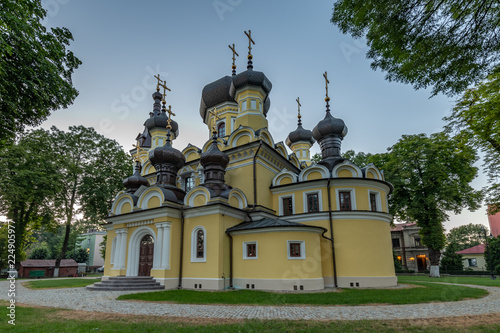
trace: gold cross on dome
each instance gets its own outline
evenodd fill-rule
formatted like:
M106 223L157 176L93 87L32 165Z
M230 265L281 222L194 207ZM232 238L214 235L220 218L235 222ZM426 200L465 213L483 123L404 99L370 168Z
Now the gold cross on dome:
M172 128L171 125L171 118L172 116L176 116L176 114L172 112L171 107L171 105L169 105L169 107L170 108L166 109L166 111L169 115L167 121L167 128L171 129Z
M159 92L160 86L161 84L159 83L163 80L160 79L160 74L156 75L153 76L157 79L158 82L157 83L157 89Z
M299 119L301 117L300 113L300 109L301 105L299 97L296 99L296 101L298 104L298 115Z
M248 30L248 34L247 31L244 31L244 32L248 38L249 39L249 43L248 50L249 48L248 55L251 56L251 47L252 49L251 45L254 44L255 46L255 43L252 38L251 35L251 30Z
M233 55L232 56L232 61L233 61L232 65L235 66L235 55L239 57L239 55L236 51L235 48L235 44L232 44L232 46L230 45L227 46L232 50Z
M158 83L158 87L159 86L163 87L163 100L165 101L166 94L166 90L171 91L171 89L169 89L166 85L166 80L163 80L162 83Z
M327 77L327 71L325 71L325 73L323 75L325 79L326 96L327 99L329 99L328 92L328 84L330 83Z
M219 113L220 113L215 107L214 110L209 111L209 112L212 116L212 133L217 133L216 128L216 123L220 118Z

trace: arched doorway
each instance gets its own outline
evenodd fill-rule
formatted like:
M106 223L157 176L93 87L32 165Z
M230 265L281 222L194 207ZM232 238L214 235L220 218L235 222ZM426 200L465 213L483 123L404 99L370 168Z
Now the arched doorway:
M138 276L150 276L150 272L153 265L154 249L154 238L150 235L145 235L141 240L140 244L139 257L139 261Z

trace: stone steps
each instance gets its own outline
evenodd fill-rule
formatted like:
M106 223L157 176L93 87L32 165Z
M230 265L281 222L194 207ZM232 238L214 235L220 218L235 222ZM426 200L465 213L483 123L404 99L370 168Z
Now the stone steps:
M127 290L133 291L134 290L164 290L165 288L158 282L152 277L148 276L139 276L135 277L125 276L119 276L117 277L111 277L107 280L102 281L86 287L87 289L92 290L122 291Z

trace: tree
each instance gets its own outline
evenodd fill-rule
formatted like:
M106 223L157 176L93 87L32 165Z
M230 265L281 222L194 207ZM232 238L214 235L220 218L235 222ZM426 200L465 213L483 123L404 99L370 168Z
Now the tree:
M471 224L464 225L454 228L452 228L446 236L448 244L455 244L456 251L460 251L483 243L484 241L484 226L480 224Z
M49 259L49 252L47 248L45 247L38 247L33 250L29 257L31 259Z
M129 157L117 143L97 133L94 129L81 126L72 126L68 133L52 127L50 131L38 130L30 132L11 147L4 148L5 154L0 161L0 169L7 171L0 174L0 213L6 213L16 224L16 249L19 253L15 260L21 261L24 253L24 247L27 237L32 230L56 221L64 223L64 236L59 254L56 258L56 267L59 267L60 261L74 244L69 245L72 226L75 222L76 214L81 213L84 219L94 224L100 223L107 216L114 195L123 188L123 179L131 174Z
M468 1L454 0L443 1L411 0L338 0L334 5L331 22L338 26L343 34L349 33L355 38L365 38L368 46L367 58L372 59L371 68L385 70L387 80L412 84L415 89L432 87L432 94L444 93L448 95L455 95L462 92L470 85L482 80L498 66L500 58L500 7L496 1L472 0Z
M487 190L487 196L486 200L491 209L490 214L500 211L500 206L496 206L500 201L500 181L498 177L500 173L500 165L498 161L500 158L500 122L497 120L500 119L500 69L497 69L483 82L476 87L467 90L462 96L454 107L451 115L444 120L449 121L446 129L449 133L456 132L471 144L484 152L484 166L487 171L489 186Z
M43 225L49 225L55 223L55 216L54 197L62 187L62 178L58 171L58 167L54 160L54 152L50 136L45 130L37 130L26 134L13 145L1 149L0 171L0 213L7 216L15 227L15 256L17 269L26 255L24 250L31 233Z
M488 239L488 245L485 250L484 257L486 262L486 266L488 271L494 270L495 274L500 274L500 236L495 237L497 238L492 238Z
M51 28L49 32L40 22L46 17L46 12L42 7L40 0L19 0L17 1L1 1L0 6L0 132L0 146L11 143L16 134L22 131L25 126L37 126L48 117L52 111L70 106L78 94L72 83L72 73L82 63L67 47L73 39L71 32L65 28Z
M469 184L475 177L478 169L472 165L478 159L475 150L458 139L449 137L444 133L436 133L428 137L424 134L414 135L404 135L396 144L389 148L387 153L375 156L378 161L376 165L384 171L386 180L393 184L394 189L389 201L391 213L400 219L415 221L421 229L422 243L429 248L429 257L431 264L431 276L439 276L439 264L440 254L445 245L445 240L443 224L448 218L448 210L458 213L464 208L477 209L482 197L482 193L473 189Z
M455 253L459 250L456 243L449 243L444 253L440 263L441 269L444 269L448 271L462 271L464 267L463 266L463 260L462 255Z
M99 245L100 248L99 251L102 258L105 259L106 254L107 236L106 234L105 236L104 234L103 239Z
M67 259L73 259L78 263L85 263L87 262L89 258L89 254L88 253L85 249L81 248L76 248L73 250L68 252L66 256Z
M60 172L62 179L62 189L56 196L54 202L58 214L65 223L65 235L60 255L56 260L54 275L57 277L61 259L65 257L68 246L72 224L77 213L82 211L84 219L93 223L100 223L107 216L114 196L123 186L123 179L131 174L130 159L118 143L99 134L92 128L87 128L83 126L71 126L68 133L53 127L51 129L51 134L55 148Z
M364 167L370 163L371 163L371 160L374 155L370 153L365 153L361 152L357 153L353 150L349 150L342 154L342 157L347 159L354 163L356 165L360 167Z

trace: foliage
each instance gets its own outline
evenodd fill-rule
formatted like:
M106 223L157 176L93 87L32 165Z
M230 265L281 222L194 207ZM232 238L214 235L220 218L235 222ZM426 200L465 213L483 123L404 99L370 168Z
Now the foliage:
M455 252L459 251L456 243L449 243L444 253L440 263L441 269L461 271L464 268L463 263L463 256Z
M4 222L0 222L0 270L1 270L8 267L8 224Z
M444 119L449 122L446 128L448 132L456 132L471 144L484 152L484 167L487 172L489 186L487 190L486 202L494 209L489 213L494 213L500 210L500 206L495 205L500 202L500 181L498 177L500 174L500 165L498 161L500 157L500 113L500 69L496 69L485 81L473 88L467 90L462 96L454 107L451 115Z
M500 62L500 6L494 1L487 2L479 0L463 1L459 0L437 1L409 0L339 0L335 2L331 21L338 26L342 33L349 33L355 38L365 38L368 46L367 58L372 59L371 68L385 70L387 80L412 84L415 89L433 87L432 94L442 93L453 95L460 93L470 85L484 79Z
M45 247L37 247L39 248L35 248L31 253L29 257L31 259L48 259L50 258L49 254L49 250Z
M370 163L371 163L371 159L374 155L370 153L365 153L361 152L357 153L353 150L349 150L342 154L342 157L347 159L354 163L356 165L362 168L366 166Z
M401 272L403 269L402 263L401 262L397 257L396 253L393 252L393 260L396 273L397 272Z
M492 267L495 271L500 264L500 236L495 237L497 238L492 238L488 239L488 245L486 249L485 250L484 257L486 262L486 266L488 271L491 271ZM495 273L498 274L500 273Z
M76 261L78 263L87 263L89 258L89 254L87 253L86 249L80 248L75 248L75 249L66 253L66 259L72 259Z
M28 133L13 146L4 149L4 157L0 161L0 169L7 171L0 174L0 213L6 214L16 222L16 251L23 251L30 233L43 225L52 226L50 230L55 230L54 221L65 224L63 241L59 251L57 245L50 245L54 250L52 256L58 252L56 265L75 244L77 238L74 234L74 240L69 239L76 214L81 213L90 226L103 221L106 217L114 195L123 188L123 179L132 173L129 158L116 141L108 139L97 133L94 129L81 126L72 126L67 133L52 126L51 131L38 130ZM16 259L23 257L16 255Z
M105 261L106 251L107 239L107 235L104 235L101 243L99 243L99 251L101 256Z
M455 244L456 251L460 251L480 244L484 242L484 238L485 228L482 224L471 224L463 225L458 227L452 228L446 236L448 244L452 244L451 243Z
M62 188L62 178L58 170L59 166L54 161L54 150L49 133L43 130L37 130L26 134L12 146L0 148L1 157L0 166L0 214L7 216L15 227L15 252L17 264L25 258L25 253L24 249L29 239L30 234L44 225L49 226L55 223L55 215L54 200L55 196Z
M316 153L312 156L311 160L316 163L320 162L322 159L322 155L318 153Z
M21 132L25 126L37 126L48 117L52 111L70 106L78 94L72 83L72 73L82 63L67 47L73 39L71 32L65 28L51 28L49 32L42 24L47 12L42 8L41 0L19 0L17 1L1 1L0 6L0 132L0 147L10 143L17 133Z
M390 212L399 219L415 221L421 229L422 243L429 247L429 256L432 266L439 265L440 250L444 248L445 240L443 224L448 218L447 212L451 211L458 213L464 208L477 209L482 197L482 193L473 189L469 184L476 177L477 169L473 165L477 158L476 151L456 138L450 138L444 133L436 133L428 137L424 134L414 135L405 135L394 145L388 149L388 153L377 155L371 158L379 168L384 170L386 180L394 185L394 190L390 198Z

